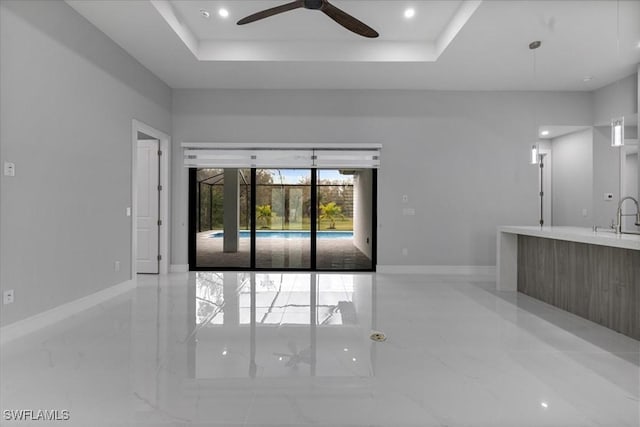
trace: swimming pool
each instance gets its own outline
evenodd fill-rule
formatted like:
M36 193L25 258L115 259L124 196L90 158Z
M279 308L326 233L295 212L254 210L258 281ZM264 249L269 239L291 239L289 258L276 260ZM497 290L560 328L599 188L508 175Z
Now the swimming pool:
M256 230L256 238L261 239L282 239L305 238L310 238L310 231L300 230ZM317 237L324 239L353 239L353 231L317 231ZM223 231L211 233L208 237L212 238L221 238L225 235ZM250 238L250 231L240 231L240 238Z

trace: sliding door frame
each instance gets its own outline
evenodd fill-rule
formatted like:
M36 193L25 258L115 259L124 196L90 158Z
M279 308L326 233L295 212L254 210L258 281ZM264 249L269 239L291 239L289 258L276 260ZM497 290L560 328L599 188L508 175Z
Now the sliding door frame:
M342 270L317 268L317 227L318 209L317 178L318 168L294 168L311 171L311 198L310 202L312 207L310 215L310 268L272 268L256 267L256 199L257 195L256 174L257 168L251 168L250 241L250 265L246 267L197 267L196 262L196 243L198 207L197 174L198 168L188 168L188 196L188 259L190 271L247 271L266 272L270 271L305 272L332 272L336 273L349 272L375 272L377 263L377 192L378 188L377 179L377 169L372 168L372 183L371 187L372 195L371 218L372 222L371 237L372 248L371 255L371 268L363 269L346 269Z

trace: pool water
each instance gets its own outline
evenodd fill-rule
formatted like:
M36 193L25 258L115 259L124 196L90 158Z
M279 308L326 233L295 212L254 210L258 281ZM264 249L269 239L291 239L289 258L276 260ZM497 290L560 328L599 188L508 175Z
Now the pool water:
M310 238L310 231L300 230L280 230L276 231L272 230L256 230L256 238L263 239L281 239L304 238ZM317 231L317 237L324 239L353 239L353 231ZM212 238L222 238L224 235L224 231L211 233L208 237ZM250 238L250 231L240 231L240 238Z

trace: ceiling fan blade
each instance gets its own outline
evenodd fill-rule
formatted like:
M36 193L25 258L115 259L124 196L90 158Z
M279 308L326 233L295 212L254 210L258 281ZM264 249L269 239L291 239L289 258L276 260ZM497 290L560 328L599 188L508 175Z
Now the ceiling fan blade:
M320 9L328 16L343 27L359 35L370 38L377 38L379 35L375 30L338 8L334 6L327 1L323 0L323 3Z
M286 4L261 11L248 16L238 21L236 25L242 25L266 18L271 16L292 10L304 7L304 0L297 0Z

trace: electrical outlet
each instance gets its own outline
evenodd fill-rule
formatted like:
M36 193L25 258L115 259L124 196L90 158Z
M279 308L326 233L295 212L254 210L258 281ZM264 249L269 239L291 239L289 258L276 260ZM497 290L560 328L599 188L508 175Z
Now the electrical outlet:
M3 303L4 305L11 304L14 302L14 290L8 290L4 292L3 297Z
M114 266L114 270L115 272L119 272L120 270L120 261L115 261Z

